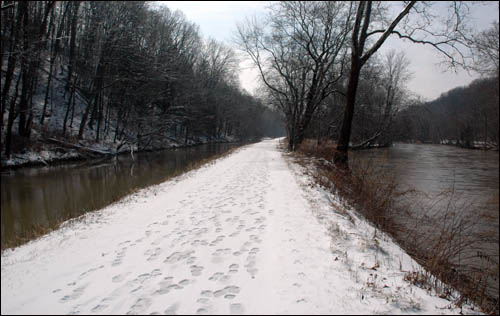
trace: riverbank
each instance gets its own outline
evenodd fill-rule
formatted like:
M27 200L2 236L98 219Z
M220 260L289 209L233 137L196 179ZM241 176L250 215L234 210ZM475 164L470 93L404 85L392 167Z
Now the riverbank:
M62 225L60 229L20 247L1 252L1 282L2 314L40 313L45 314L95 313L118 314L132 313L223 314L458 314L479 314L467 304L461 310L446 299L439 298L435 292L422 289L406 281L407 276L422 268L386 236L364 220L354 211L343 207L336 196L315 185L307 170L296 164L277 148L277 140L245 146L229 156L216 160L213 164L189 172L167 182L141 190L110 206Z
M345 204L355 207L365 218L390 235L417 261L429 271L415 274L413 281L424 287L435 288L445 296L456 288L462 293L456 304L466 301L476 301L486 312L498 314L498 154L491 152L478 152L438 145L398 144L396 147L350 152L350 172L335 168L330 162L336 146L330 143L317 147L314 141L306 140L293 155L311 171L315 181L330 191L338 194Z
M137 144L127 145L116 143L96 143L83 141L71 143L66 140L50 139L43 141L39 140L33 141L31 146L22 152L13 154L8 158L3 155L3 150L0 162L0 167L2 172L16 169L26 167L57 165L72 162L106 158L110 158L119 155L133 155L135 153L157 151L172 149L192 147L212 143L237 143L241 141L233 137L228 137L217 139L213 141L202 137L203 138L191 139L186 143L180 140L170 139L161 147L155 148L140 148Z
M20 245L59 227L62 222L79 216L87 212L103 208L129 194L151 185L155 185L211 162L230 153L243 145L232 143L213 143L209 144L157 151L136 153L132 156L128 154L63 164L57 166L24 168L3 173L1 179L2 239L1 248L4 249Z
M454 146L459 148L476 150L493 151L499 151L499 147L498 144L492 143L487 143L479 141L461 142L457 140L441 140L438 142L421 142L417 141L409 142L403 142L410 144L424 144L443 145Z

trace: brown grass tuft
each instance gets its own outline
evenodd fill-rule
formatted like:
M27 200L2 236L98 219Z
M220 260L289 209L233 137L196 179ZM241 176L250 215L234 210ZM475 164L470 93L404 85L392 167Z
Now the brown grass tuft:
M499 314L498 287L498 275L499 271L498 256L494 258L478 251L478 245L486 240L498 244L498 240L492 232L476 233L482 230L469 214L471 210L480 211L481 206L473 203L456 203L465 200L454 192L444 192L437 197L431 199L414 190L401 190L398 181L385 169L365 163L355 163L349 171L337 168L331 163L335 150L335 144L331 142L324 142L319 146L316 141L305 140L293 155L299 161L312 160L315 166L314 181L338 195L342 202L349 206L353 206L358 212L377 227L390 235L411 256L424 267L425 271L411 271L404 277L407 281L427 289L433 289L442 297L452 300L460 308L464 303L473 302L479 305L485 313ZM460 294L457 299L453 295L457 290Z

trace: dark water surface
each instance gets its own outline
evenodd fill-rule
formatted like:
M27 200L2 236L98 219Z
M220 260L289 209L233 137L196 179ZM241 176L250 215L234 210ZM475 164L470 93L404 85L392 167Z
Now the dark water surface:
M393 147L356 151L349 155L353 165L369 165L380 168L393 176L402 189L414 189L419 192L405 197L405 199L418 207L408 209L410 213L396 218L398 224L415 229L414 218L422 218L423 213L429 216L419 230L434 234L444 227L446 221L457 223L461 220L468 223L469 230L460 231L456 238L474 237L475 243L459 255L448 259L468 271L485 269L493 269L492 279L488 281L492 294L498 302L499 225L499 153L494 151L486 151L465 149L453 146L421 144L395 144ZM443 214L452 214L445 219Z
M498 195L499 185L499 153L494 151L471 150L453 146L421 144L404 144L398 143L391 147L358 151L353 153L353 159L371 160L391 169L401 183L429 193L434 193L454 187L458 192L466 192L487 198L494 192Z
M482 221L484 225L488 226L496 231L498 236L499 220L499 153L494 151L471 150L453 146L421 144L404 144L398 143L391 147L358 151L353 152L351 158L356 163L370 164L384 169L394 176L402 189L415 189L422 194L420 198L428 200L442 200L439 205L434 206L435 212L440 212L448 203L451 198L456 209L462 208L462 211L471 211L470 216L479 216L477 208L481 207L480 213L489 215L488 221L478 217L476 221Z
M148 153L134 153L134 161L130 155L118 156L114 159L104 160L37 168L25 168L12 171L1 176L1 236L2 248L23 236L27 236L41 227L53 227L60 222L106 206L137 189L160 183L170 176L186 171L190 165L206 158L225 152L239 144L220 143L203 145L186 148L166 150Z

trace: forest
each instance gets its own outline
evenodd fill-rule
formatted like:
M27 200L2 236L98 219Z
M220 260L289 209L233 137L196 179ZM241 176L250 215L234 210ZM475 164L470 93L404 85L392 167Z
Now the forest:
M237 76L238 59L234 50L222 42L202 37L198 26L188 21L182 12L169 10L166 6L157 6L145 1L110 2L106 1L3 1L1 15L1 109L2 161L13 154L39 150L50 142L57 144L58 148L87 148L93 153L115 153L125 150L147 150L219 141L242 141L280 135L279 115L240 87Z
M204 40L197 25L189 21L182 12L152 2L48 1L29 2L3 1L2 5L1 40L1 119L2 161L15 153L40 150L40 144L55 143L58 147L91 148L97 153L116 153L127 150L150 150L208 142L258 139L264 136L287 136L289 150L295 150L305 138L332 141L338 145L334 161L345 165L348 150L391 145L393 141L451 143L470 148L481 145L498 149L498 20L485 31L476 32L465 22L472 3L449 1L447 14L434 3L413 1L401 4L401 11L390 18L393 9L383 2L271 2L265 16L249 18L236 26L235 46L249 57L260 74L261 88L254 96L242 89L237 77L239 60L234 47L210 38ZM481 78L467 87L459 87L430 102L423 102L411 92L408 83L413 76L408 66L412 62L403 53L393 50L383 53L378 52L389 36L434 48L443 58L443 64L481 74Z
M498 76L476 80L466 87L457 87L443 94L434 101L417 103L410 106L401 111L396 118L392 134L390 140L397 141L444 144L452 144L467 148L498 149L499 121L499 85Z

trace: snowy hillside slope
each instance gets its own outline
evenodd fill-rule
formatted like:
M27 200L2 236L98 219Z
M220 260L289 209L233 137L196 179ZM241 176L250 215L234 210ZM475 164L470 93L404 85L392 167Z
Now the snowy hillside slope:
M42 165L57 161L80 159L86 159L93 156L92 149L97 152L110 153L135 151L147 149L163 149L203 144L209 142L208 138L202 135L189 137L186 144L183 136L170 134L165 137L153 147L140 149L137 141L131 141L136 135L131 131L124 129L125 139L115 139L116 125L117 118L111 113L109 129L107 133L101 133L99 142L95 142L96 134L96 128L85 128L82 141L77 139L82 117L88 102L82 91L76 89L75 93L74 110L67 113L70 94L65 88L68 69L66 64L60 61L56 64L52 79L51 89L49 90L45 114L44 127L40 123L45 102L49 68L49 61L47 56L44 60L44 65L39 74L36 91L33 97L33 114L32 129L29 144L27 149L15 152L9 159L2 150L1 167L12 167L26 165ZM220 142L228 142L239 141L233 135L214 140ZM5 138L6 126L2 126L1 137L3 144ZM16 148L16 142L26 141L14 136L13 147ZM14 120L13 131L17 130L19 116ZM63 124L67 114L66 132L63 136ZM89 148L88 152L79 150L70 146ZM148 133L148 126L143 126L143 134ZM8 111L4 112L4 122L7 122ZM58 139L60 143L53 142L47 139ZM17 70L13 82L17 81Z

